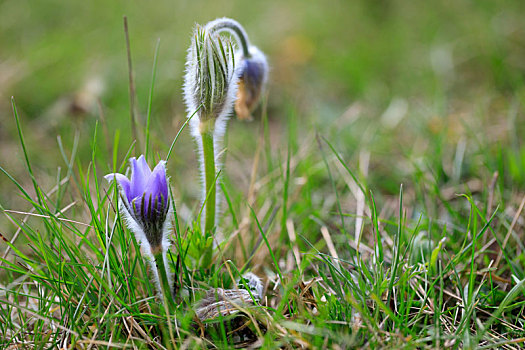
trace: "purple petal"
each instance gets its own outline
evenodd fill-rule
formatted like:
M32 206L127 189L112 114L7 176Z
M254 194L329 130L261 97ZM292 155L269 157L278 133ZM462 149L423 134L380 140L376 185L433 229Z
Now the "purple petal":
M144 195L139 196L133 199L134 206L132 204L132 208L134 207L134 208L136 215L142 216L142 201L144 197L144 215L147 215L149 206L149 196Z
M146 199L149 200L149 196L152 195L152 204L154 200L160 200L160 196L162 195L165 204L168 197L168 191L166 175L165 162L161 160L154 169L146 185L145 191L146 195Z
M135 214L140 216L142 203L142 197L134 197L130 205Z
M146 161L144 156L142 155L141 155L138 160L138 163L142 170L143 174L147 177L148 177L151 175L151 171L149 166Z
M130 192L130 197L135 198L141 196L144 192L145 186L150 175L151 175L151 171L144 158L144 156L140 156L138 160L135 158L130 159L132 170Z
M125 176L123 174L117 173L111 173L104 176L105 179L110 182L113 181L117 181L128 200L129 201L131 200L130 193L131 183L129 179Z
M257 85L261 83L263 79L264 69L264 68L259 62L252 60L246 60L245 63L244 72L244 76L245 80L249 82L251 84Z

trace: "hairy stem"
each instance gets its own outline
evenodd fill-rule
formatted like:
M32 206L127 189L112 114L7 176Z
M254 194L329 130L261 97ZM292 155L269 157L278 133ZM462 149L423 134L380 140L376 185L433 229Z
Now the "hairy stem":
M243 52L244 57L249 58L251 57L249 50L250 43L246 32L242 26L237 21L227 18L222 18L209 23L210 32L215 31L219 32L224 30L228 31L233 34L238 40Z
M175 309L175 306L173 297L167 274L166 266L164 260L164 256L161 248L157 251L153 252L154 259L160 286L162 297L167 319L169 335L174 345L174 343L172 324L170 318L170 312Z
M155 253L154 258L160 285L161 291L163 298L164 303L167 311L173 306L173 301L171 287L168 280L166 268L162 251Z
M201 132L203 152L204 164L205 188L205 223L204 232L205 236L212 235L215 226L216 206L216 185L215 180L216 176L215 161L214 142L213 131L207 129L209 128L204 128ZM203 261L207 264L207 262L211 261L212 247L210 247L205 253Z

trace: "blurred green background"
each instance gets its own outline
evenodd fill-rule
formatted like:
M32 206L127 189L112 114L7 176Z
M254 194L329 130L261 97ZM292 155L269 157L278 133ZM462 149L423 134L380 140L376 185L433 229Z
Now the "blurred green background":
M525 150L522 139L525 129L523 117L525 58L525 1L409 1L393 0L327 1L281 0L251 1L49 1L1 0L0 5L0 164L29 190L30 182L25 169L9 98L14 95L21 118L29 153L37 178L44 188L52 188L57 180L57 169L65 166L56 140L59 135L66 151L71 151L76 131L79 136L79 162L85 170L90 161L95 123L100 122L97 144L100 153L99 176L111 170L110 157L115 133L119 133L118 164L122 163L132 141L129 111L128 76L123 16L128 16L139 121L144 126L156 42L161 39L152 110L152 139L154 150L163 158L186 116L181 94L186 53L194 24L206 22L222 16L232 17L244 25L252 42L267 54L271 67L267 103L270 137L274 151L284 159L289 134L295 136L292 147L296 154L308 144L315 144L315 131L327 137L342 154L353 169L359 169L364 157L369 160L367 183L381 195L395 195L401 182L423 192L427 190L422 180L430 177L437 186L460 185L476 180L482 188L489 182L494 171L500 171L499 191L513 193L525 184ZM255 151L261 111L253 123L231 122L228 137L227 174L241 191L248 186L252 158ZM199 193L197 166L191 138L185 132L176 147L168 168L180 202L198 203ZM17 201L15 186L2 174L0 180L0 203L6 208L23 210L24 206Z

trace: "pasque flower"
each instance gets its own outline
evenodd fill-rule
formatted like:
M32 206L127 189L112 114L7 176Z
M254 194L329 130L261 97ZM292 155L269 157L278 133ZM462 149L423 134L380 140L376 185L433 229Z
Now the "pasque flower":
M131 167L131 179L128 179L125 175L117 173L112 173L105 176L108 181L116 180L120 188L121 208L128 221L129 226L136 235L141 244L148 244L151 248L153 252L161 247L166 235L166 227L169 223L167 217L170 207L166 174L165 161L160 161L152 171L146 162L144 156L140 156L138 160L134 157L130 159Z
M142 251L150 264L154 278L154 282L168 309L173 302L173 296L172 291L173 279L168 266L167 254L170 243L168 236L170 225L169 217L171 212L166 174L165 161L160 161L152 171L143 156L130 159L131 169L131 179L122 174L112 173L105 176L106 180L117 182L120 190L120 207L128 226L142 246Z

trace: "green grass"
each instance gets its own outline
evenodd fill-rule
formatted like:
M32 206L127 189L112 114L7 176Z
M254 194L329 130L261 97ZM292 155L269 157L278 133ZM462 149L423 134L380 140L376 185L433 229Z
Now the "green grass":
M253 271L265 281L265 300L244 312L258 325L250 327L263 348L445 348L518 348L525 342L524 245L523 209L525 177L523 50L525 31L521 23L525 8L518 2L472 2L408 4L401 2L339 2L333 7L295 1L226 7L222 2L197 14L193 5L158 3L158 7L114 4L102 11L102 4L56 5L57 11L51 14L45 5L31 4L31 17L20 16L27 4L8 1L1 5L0 22L6 35L0 36L0 69L15 69L15 74L0 90L0 235L0 348L77 348L81 349L128 348L232 347L227 320L201 329L195 318L195 305L209 287L233 288L233 281L246 271ZM253 41L267 53L272 67L268 97L251 124L230 120L225 141L224 167L219 178L224 198L216 232L223 238L215 252L211 270L198 269L199 254L210 242L202 239L198 224L200 189L198 167L180 95L185 51L194 21L203 22L226 14L244 23ZM146 152L149 162L167 158L175 216L170 261L178 281L192 291L180 295L173 313L168 316L157 298L137 242L116 210L117 194L101 177L107 173L126 170L128 157ZM136 90L137 143L132 139L125 39L122 27L122 15L127 14ZM106 88L83 110L72 109L71 96L83 91L83 78L98 75ZM80 11L79 25L66 31L67 18ZM52 108L63 96L69 104L65 111ZM24 45L14 38L24 33ZM182 14L175 20L170 11Z

